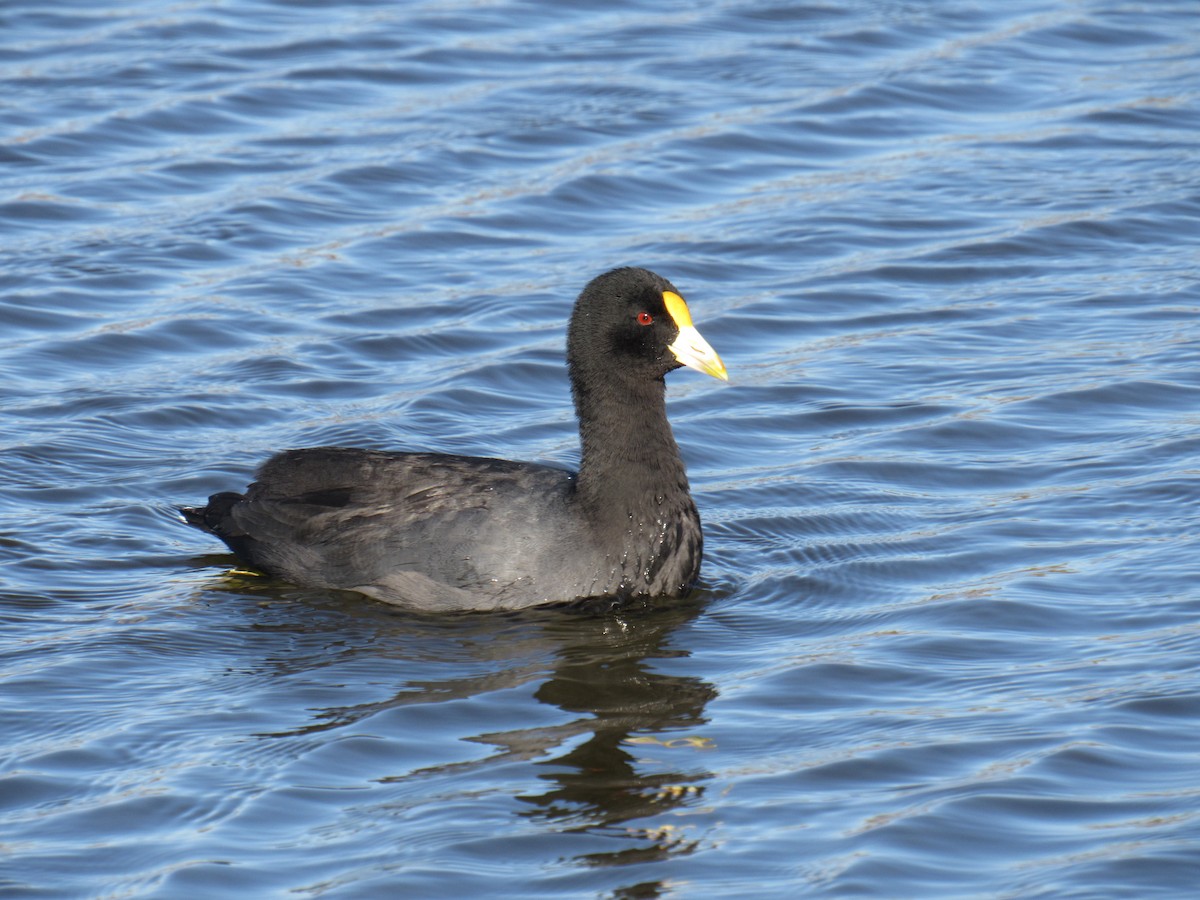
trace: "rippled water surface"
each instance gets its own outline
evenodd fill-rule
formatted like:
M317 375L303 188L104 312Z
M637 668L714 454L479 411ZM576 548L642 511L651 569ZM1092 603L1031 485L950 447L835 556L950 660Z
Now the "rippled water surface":
M14 897L1191 897L1200 878L1200 20L1193 2L543 3L11 1L0 7L0 695L0 893ZM564 611L424 619L356 596L312 593L230 571L222 545L176 522L170 507L245 484L255 464L279 448L326 444L428 449L572 463L578 450L561 352L569 304L589 277L621 263L649 266L675 281L732 372L728 387L686 371L670 376L670 410L707 528L703 585L689 600L605 617Z

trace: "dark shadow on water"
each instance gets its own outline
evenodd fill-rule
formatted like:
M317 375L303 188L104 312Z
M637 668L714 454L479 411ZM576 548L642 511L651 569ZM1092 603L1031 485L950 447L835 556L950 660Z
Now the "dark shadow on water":
M667 829L629 827L624 824L663 813L701 798L709 772L651 771L637 757L638 746L663 750L678 742L703 747L703 741L689 733L706 723L704 709L717 694L713 685L696 677L669 675L655 670L651 661L680 653L669 646L671 633L699 613L700 606L694 602L667 610L658 610L620 619L620 628L598 627L595 619L582 629L560 624L562 642L554 674L537 689L537 700L578 715L585 738L562 755L537 763L548 790L519 798L531 806L526 814L566 830L593 832L626 838L620 850L583 855L580 860L594 866L643 862L692 851L695 842L681 841ZM664 732L679 734L677 738L662 737Z
M705 707L718 694L711 683L696 677L667 674L657 669L654 661L688 655L672 643L673 634L701 613L710 597L700 590L690 598L655 606L641 605L605 613L576 609L544 609L501 614L469 614L431 617L407 614L352 594L334 595L288 589L266 579L229 575L205 592L257 597L262 616L253 629L338 634L345 653L374 656L380 666L408 674L392 696L379 702L317 710L304 728L260 735L264 738L307 736L352 725L397 707L461 700L534 683L533 698L568 714L568 721L529 727L517 721L511 729L466 737L499 750L485 758L416 770L389 780L478 769L518 760L534 760L545 790L517 797L527 807L520 816L543 823L551 833L590 835L614 842L612 851L578 854L577 862L590 868L651 862L692 852L698 843L659 823L663 813L700 802L711 774L695 765L697 753L707 742L695 732L706 724ZM276 674L309 673L331 663L327 651L308 653L301 651L269 661ZM652 881L617 890L615 897L656 897L663 887ZM444 670L438 677L411 677L429 673L431 662ZM693 764L686 771L675 765L676 759Z

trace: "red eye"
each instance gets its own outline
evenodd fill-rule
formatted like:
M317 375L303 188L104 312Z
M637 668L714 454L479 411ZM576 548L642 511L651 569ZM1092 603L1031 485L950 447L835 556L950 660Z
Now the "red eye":
M641 311L636 317L639 324L645 326L652 324L654 320L653 316L649 312Z

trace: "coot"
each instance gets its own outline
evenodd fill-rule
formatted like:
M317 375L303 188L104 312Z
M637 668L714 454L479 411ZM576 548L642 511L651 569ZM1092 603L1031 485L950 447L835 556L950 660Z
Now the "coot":
M633 597L681 596L688 591L699 573L702 545L700 521L665 411L665 374L684 365L727 381L725 365L696 329L681 293L663 277L642 268L619 268L591 280L576 301L568 327L567 363L583 449L578 473L524 462L420 452L386 452L336 447L291 450L277 454L260 467L246 493L215 493L204 507L182 507L184 521L220 538L248 566L303 587L352 590L394 604L430 611L509 609L596 599L616 605Z

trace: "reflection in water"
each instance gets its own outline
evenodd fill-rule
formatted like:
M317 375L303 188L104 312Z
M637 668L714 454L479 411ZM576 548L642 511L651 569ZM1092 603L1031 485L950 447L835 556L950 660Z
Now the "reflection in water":
M653 771L630 750L638 746L703 746L702 740L690 736L676 741L655 736L704 725L704 707L717 693L712 685L697 678L662 674L653 670L650 661L677 653L666 646L673 630L696 614L695 607L656 612L615 621L593 622L569 638L570 623L559 628L565 639L554 675L537 689L537 699L567 711L587 715L579 723L589 736L559 757L539 763L550 789L539 795L521 797L534 807L528 814L565 825L567 829L633 837L639 843L610 852L587 854L580 859L595 866L647 861L694 850L695 841L685 840L668 827L617 828L624 823L661 814L701 795L708 772Z
M345 728L400 707L476 698L541 680L533 697L570 715L566 721L466 736L468 740L500 748L500 754L393 775L381 780L397 784L418 777L493 766L517 759L536 759L546 791L517 797L529 807L522 815L547 823L563 833L585 833L617 841L614 851L584 853L575 859L585 866L605 866L644 862L692 852L698 841L657 819L663 814L698 800L710 773L699 769L683 770L676 761L694 761L708 742L694 732L707 721L703 710L716 693L712 684L694 677L656 672L653 661L685 654L670 644L673 633L700 613L699 601L677 601L668 609L635 608L608 615L569 610L532 610L500 616L412 617L357 598L335 606L336 599L297 596L295 592L262 583L261 592L281 602L268 601L255 628L341 635L353 654L374 666L400 668L411 677L442 665L435 677L409 678L389 698L376 702L315 710L302 727L268 735L283 738ZM329 656L327 647L311 655L302 652L268 662L278 675L345 663L345 658ZM615 896L652 897L661 893L656 883L640 883L617 892ZM353 635L352 618L369 627L370 634ZM240 580L235 587L244 596L249 585ZM651 819L644 827L629 824L641 819Z

